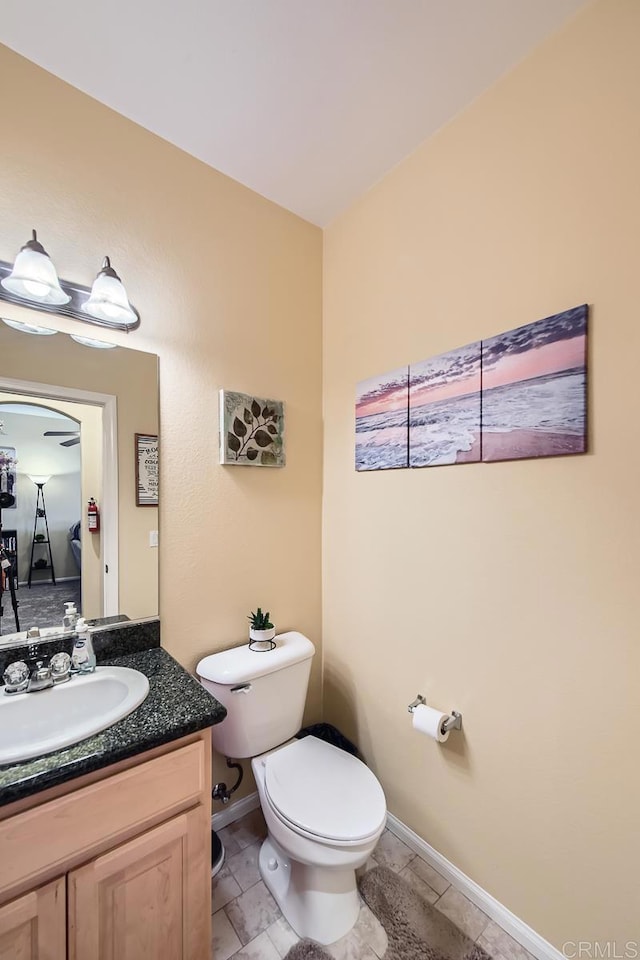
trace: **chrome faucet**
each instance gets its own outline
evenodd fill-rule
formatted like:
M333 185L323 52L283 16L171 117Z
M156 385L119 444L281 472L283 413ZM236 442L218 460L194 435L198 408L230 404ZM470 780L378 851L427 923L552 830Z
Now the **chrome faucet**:
M29 680L26 692L35 692L53 686L53 682L50 665L42 660L37 660L30 674Z
M55 654L50 658L37 659L37 647L30 648L29 652L34 654L30 667L25 661L16 661L10 664L6 669L3 676L5 694L10 695L40 691L69 680L71 675L71 661L69 655L63 652Z

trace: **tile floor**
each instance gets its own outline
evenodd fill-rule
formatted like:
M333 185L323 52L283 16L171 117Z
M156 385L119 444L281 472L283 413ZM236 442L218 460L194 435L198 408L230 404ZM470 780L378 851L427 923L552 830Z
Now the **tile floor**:
M219 834L226 848L225 866L212 881L212 960L281 960L298 938L284 918L260 877L258 866L258 853L267 828L259 808L221 830ZM528 952L392 833L387 830L381 837L372 857L363 870L381 863L397 872L425 899L440 910L496 960L534 960ZM341 940L325 949L337 960L382 960L387 947L387 938L383 927L363 902L356 926Z

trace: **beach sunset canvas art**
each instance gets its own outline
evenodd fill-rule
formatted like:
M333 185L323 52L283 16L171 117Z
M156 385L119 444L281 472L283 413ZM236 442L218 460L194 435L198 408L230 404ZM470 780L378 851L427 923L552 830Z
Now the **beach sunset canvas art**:
M484 462L582 453L586 452L586 409L587 305L583 305L539 321L528 324L482 342L482 458Z
M476 342L410 366L409 393L409 466L414 467L432 466L480 461L481 399L481 342Z
M358 383L356 392L355 453L356 471L368 471L408 467L408 366Z

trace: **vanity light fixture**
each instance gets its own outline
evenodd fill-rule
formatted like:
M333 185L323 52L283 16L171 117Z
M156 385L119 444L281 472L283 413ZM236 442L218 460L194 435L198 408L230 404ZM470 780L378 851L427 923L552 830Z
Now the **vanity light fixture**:
M70 317L88 323L128 332L140 325L140 315L129 300L123 283L111 265L109 257L105 257L102 267L91 288L58 278L55 268L34 230L32 239L22 247L13 265L0 260L0 299L18 304L36 310ZM14 327L28 333L45 332L45 328L37 329L36 325L24 324L20 327L16 322Z
M6 318L2 318L2 320L5 324L14 329L28 334L44 336L48 336L56 334L59 331L45 327L25 323L11 319Z
M37 238L36 230L34 229L30 240L23 246L17 256L10 275L4 278L0 282L5 289L16 296L34 303L49 305L65 305L71 300L71 296L62 290L55 268L49 256Z
M94 318L110 323L116 322L128 324L136 320L136 315L131 307L123 284L120 278L112 267L108 256L105 256L101 269L94 282L89 299L82 306L82 310Z

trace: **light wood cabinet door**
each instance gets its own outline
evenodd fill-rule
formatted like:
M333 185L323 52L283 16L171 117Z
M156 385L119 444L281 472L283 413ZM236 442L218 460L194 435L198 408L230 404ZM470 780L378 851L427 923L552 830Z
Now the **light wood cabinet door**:
M206 862L206 813L204 807L198 807L165 823L99 857L68 875L69 960L201 960L210 954L210 874Z
M64 878L60 878L42 887L32 891L0 907L0 960L66 960L66 902Z

